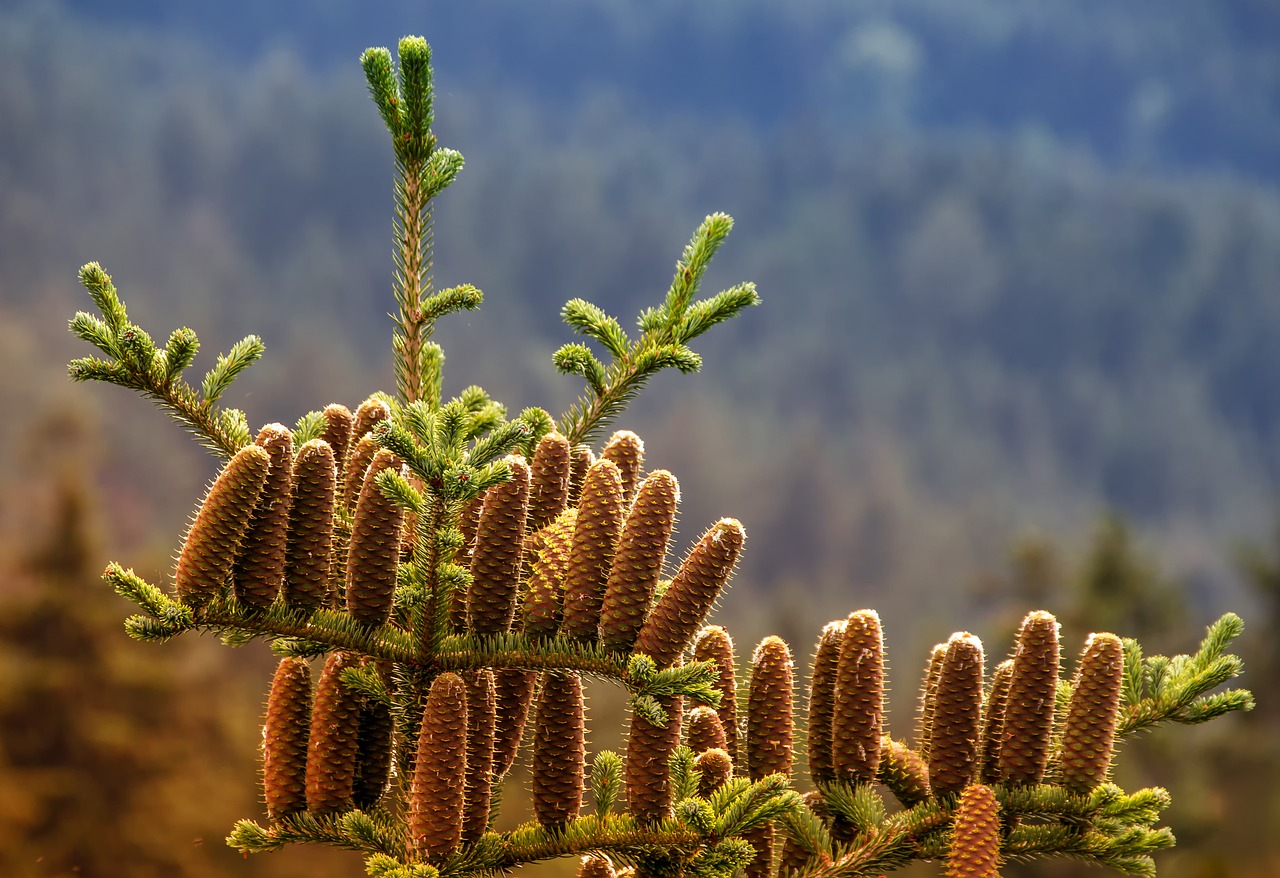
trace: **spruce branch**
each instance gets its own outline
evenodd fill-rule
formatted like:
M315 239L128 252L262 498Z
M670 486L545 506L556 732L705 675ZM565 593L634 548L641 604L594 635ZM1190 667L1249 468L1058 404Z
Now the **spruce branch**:
M678 263L673 281L661 306L645 310L638 319L641 336L632 342L617 320L597 306L582 299L572 299L562 308L562 318L572 330L599 343L611 357L607 365L599 360L585 343L571 342L556 350L552 360L559 372L580 376L587 382L589 393L580 398L559 420L558 426L572 445L590 440L621 412L654 374L668 367L687 373L699 371L701 359L687 344L717 324L760 302L753 283L742 283L702 301L693 301L713 255L732 229L732 218L719 212L708 216L695 232Z

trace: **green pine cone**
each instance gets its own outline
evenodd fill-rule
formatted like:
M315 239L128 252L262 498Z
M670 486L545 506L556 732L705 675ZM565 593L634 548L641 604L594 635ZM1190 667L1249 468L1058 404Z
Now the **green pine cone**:
M283 599L289 608L309 613L330 602L330 562L333 534L333 512L335 493L335 472L334 453L326 441L318 439L307 442L298 451L293 465L294 484L286 546L286 568Z
M624 652L631 650L642 627L660 577L668 545L674 526L679 498L678 483L672 474L663 469L650 474L642 484L626 518L607 582L600 618L600 641L607 649Z
M353 802L358 809L367 810L377 804L386 790L389 779L392 757L394 723L389 705L366 697L361 703L358 722L356 768L353 783ZM366 659L365 664L373 664L387 688L391 689L390 664L386 662L373 663Z
M1009 784L1035 784L1043 778L1047 764L1054 718L1055 700L1059 671L1058 623L1050 613L1035 610L1025 618L1020 629L1006 706L1000 753L1000 770L1003 781Z
M516 757L532 703L538 676L537 672L517 669L495 669L496 722L492 773L494 777L503 777L510 769Z
M309 663L303 658L284 658L279 664L274 676L268 702L263 737L264 789L268 816L272 821L307 810L306 780L307 756L312 702L312 688Z
M597 640L601 609L607 581L622 527L625 510L619 471L612 461L600 460L590 467L582 487L568 567L565 580L564 613L561 633L576 640L589 643Z
M879 765L883 719L884 681L883 637L879 617L873 609L854 612L847 620L837 668L836 701L832 727L832 743L833 765L838 778L850 783L870 783L875 779Z
M550 524L568 507L570 471L570 447L566 438L557 431L553 430L539 441L532 458L528 518L528 529L535 532Z
M1087 793L1104 781L1110 764L1118 714L1124 664L1123 647L1119 638L1109 633L1095 633L1088 638L1079 666L1062 739L1061 752L1061 777L1064 785L1077 793Z
M570 477L568 503L569 507L578 505L581 495L581 491L587 473L596 462L596 457L591 448L585 445L578 445L571 448L570 461Z
M657 699L666 713L668 721L665 725L654 725L638 713L632 714L625 759L625 772L629 814L642 823L652 823L671 817L670 761L672 754L679 743L681 735L683 705L680 697Z
M234 592L238 600L251 607L262 609L269 607L279 594L286 567L286 549L292 500L293 466L292 433L282 425L277 423L264 426L257 436L256 444L268 452L270 459L268 475L236 559L232 577Z
M947 643L934 644L925 672L921 687L916 737L918 750L923 758L928 759L936 702L936 691L947 648Z
M311 730L306 769L306 789L308 810L317 814L334 814L350 809L353 804L353 786L358 747L358 725L361 697L341 681L341 670L356 666L358 660L349 653L335 651L327 658L318 683L310 724Z
M721 696L717 710L726 739L725 749L736 762L738 751L738 735L736 701L736 661L732 641L727 631L722 626L708 626L700 632L695 643L693 653L694 660L708 662L714 665L718 672L716 686Z
M746 760L749 777L753 780L760 780L771 774L780 774L789 778L792 766L794 729L793 720L794 675L792 658L788 646L780 637L769 636L760 643L753 656L749 685L746 738Z
M992 784L1001 782L1000 763L1000 750L1003 734L1005 713L1014 664L1012 659L1007 659L995 667L983 714L981 764L980 775L981 783Z
M532 794L535 819L544 827L562 827L579 815L584 792L585 738L584 705L580 676L574 671L549 671L544 674L542 689L538 702L532 760Z
M269 452L257 445L249 445L237 452L212 484L189 529L177 562L175 580L178 598L185 605L198 609L222 593L251 520L257 502L269 475L270 457Z
M488 669L463 673L467 696L466 797L463 827L463 841L476 841L486 831L489 820L496 720L496 699L493 673Z
M714 709L704 706L696 706L688 713L685 723L685 743L695 755L713 749L725 749L727 743L724 729L718 715Z
M343 508L351 511L361 492L368 467L379 449L371 435L365 435L358 439L346 459L346 467L342 478L343 491L342 496Z
M346 607L352 618L369 627L377 627L386 623L392 610L401 546L401 530L403 523L403 509L383 492L377 484L376 475L385 469L399 469L403 464L390 450L382 449L374 456L364 480L354 514L346 568Z
M999 804L990 788L980 784L973 784L965 789L961 796L951 837L946 869L946 878L999 878L1000 827Z
M818 642L812 666L807 729L807 743L809 771L814 784L830 783L836 777L833 760L832 740L836 685L839 657L846 625L843 619L825 625Z
M928 761L930 787L935 795L943 796L961 793L974 777L979 755L981 712L983 692L984 657L980 640L971 634L959 632L950 638L937 683Z
M733 771L733 761L730 755L724 748L712 748L699 753L695 760L694 767L700 773L698 791L700 797L707 798L729 780Z
M443 673L433 681L423 712L409 800L407 848L410 859L440 862L456 851L462 838L465 799L467 714L466 709L466 688L461 678L454 673Z
M635 497L643 466L644 450L644 443L637 434L628 430L622 430L614 433L603 449L601 457L611 461L618 467L623 491L624 503L629 507Z
M328 443L333 452L337 472L341 473L345 472L346 459L352 439L353 415L345 405L335 403L327 406L323 411L324 425L319 438Z
M471 630L478 635L493 635L508 632L513 621L523 553L523 545L529 495L530 473L528 465L520 457L508 457L511 479L495 486L487 492L478 522L471 566L472 579L467 598L467 619Z
M888 788L904 807L910 808L927 800L930 794L929 767L919 753L902 742L894 741L887 735L882 738L881 755L877 776L877 780Z
M557 519L541 531L540 543L524 594L522 611L524 632L533 637L552 637L559 629L563 618L564 589L577 514L577 509L571 508L565 510Z
M703 623L711 608L731 576L745 540L745 532L738 520L725 518L709 528L686 557L669 586L657 602L636 640L635 651L649 655L660 668L672 665Z

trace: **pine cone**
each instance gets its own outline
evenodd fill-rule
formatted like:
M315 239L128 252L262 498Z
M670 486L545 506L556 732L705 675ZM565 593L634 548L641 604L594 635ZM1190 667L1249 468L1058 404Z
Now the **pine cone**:
M327 406L322 412L325 423L319 438L327 443L332 449L337 472L341 473L345 472L346 459L352 439L353 415L345 405L335 403Z
M643 442L637 434L628 430L622 430L614 433L603 449L602 458L612 461L619 469L625 505L629 507L635 497L643 466L644 448Z
M607 580L622 527L625 510L619 472L615 464L602 459L591 467L582 486L565 584L563 634L579 641L590 643L597 640L601 609Z
M598 855L583 856L576 878L617 878L617 874L611 861L605 857Z
M1078 671L1063 734L1061 749L1061 774L1064 785L1077 793L1087 793L1104 781L1110 763L1118 714L1124 664L1123 647L1119 638L1109 633L1094 633L1087 640Z
M682 698L657 699L667 714L668 722L664 725L653 725L637 712L632 715L625 762L628 809L632 816L642 823L653 823L671 816L670 759L680 740L682 721Z
M927 800L930 794L929 767L920 754L902 742L894 741L887 735L882 738L881 756L877 780L886 786L905 807L909 808Z
M838 778L851 783L869 783L875 779L879 765L882 730L884 679L883 640L879 617L872 609L854 612L847 620L837 670L836 701L833 723L833 764Z
M932 649L921 687L916 739L919 752L924 759L928 760L936 703L936 688L946 654L947 644L938 642Z
M567 439L554 429L539 441L532 460L528 520L528 528L536 532L554 521L568 506L570 467L570 449Z
M403 509L386 495L377 484L376 475L385 469L399 469L403 463L390 451L382 448L374 457L366 474L354 514L346 570L346 604L349 614L364 626L377 627L386 623L393 607L397 570L399 565L401 528L403 523Z
M537 672L515 669L496 669L494 673L496 706L496 727L495 731L493 776L502 777L510 770L517 754L531 705L538 676Z
M998 803L991 789L979 783L966 788L961 796L951 840L946 870L946 878L999 878L1000 824Z
M843 619L825 625L818 642L812 666L807 731L808 765L813 784L829 783L835 779L832 746L832 734L835 703L836 683L840 652L846 625Z
M366 697L361 703L358 723L356 768L353 783L353 800L356 807L367 810L377 804L386 790L391 766L394 723L389 704ZM365 664L374 666L387 688L391 688L390 663L365 660Z
M694 645L693 656L696 661L708 662L714 665L718 672L716 687L722 695L717 710L726 739L725 749L733 759L737 760L738 736L736 702L736 662L732 641L727 631L722 626L708 626L701 631Z
M525 633L532 637L550 637L556 635L563 620L564 585L569 565L569 559L578 510L571 508L565 510L556 520L542 531L541 546L533 563L523 601L523 626Z
M591 448L585 445L578 445L571 448L570 463L570 477L568 503L569 507L578 505L586 475L589 470L596 462L596 457Z
M1021 626L1006 706L1000 755L1000 772L1006 784L1035 784L1043 778L1047 763L1054 717L1056 691L1059 669L1058 623L1050 613L1036 610L1026 617Z
M493 768L496 719L496 699L493 672L486 670L468 672L462 675L466 688L467 705L466 792L463 832L463 841L474 841L484 834L489 822L491 794L491 773Z
M765 824L753 828L744 833L741 837L750 844L755 853L753 858L744 869L745 878L766 878L773 873L774 841L775 832L772 824Z
M713 749L725 749L726 739L724 730L716 711L706 706L698 706L689 712L685 724L685 732L686 744L695 755Z
M257 436L256 444L266 450L270 457L269 472L236 560L232 578L234 591L238 600L253 608L264 609L270 606L279 594L286 567L286 548L292 498L292 476L293 453L291 432L280 423L265 425Z
M700 772L698 795L704 798L708 797L730 779L733 769L733 760L725 749L709 749L700 753L697 757L694 764L696 770Z
M329 602L330 553L332 549L335 470L333 451L324 440L310 440L298 450L294 463L294 482L286 546L286 570L283 599L289 608L309 613Z
M311 730L306 771L306 786L308 810L318 814L340 813L351 808L355 768L358 748L358 725L361 697L341 681L341 670L356 666L357 659L348 653L333 652L326 661L317 686L310 726Z
M264 786L268 816L273 821L307 809L306 769L311 710L311 676L307 660L299 658L286 658L281 660L275 673L268 702L263 736Z
M532 793L535 818L543 827L561 827L578 816L584 791L585 742L584 705L580 676L573 671L548 671L544 676L537 712L532 765Z
M346 459L346 467L342 479L343 491L342 496L343 508L351 510L361 493L366 472L379 448L371 435L366 434L357 440Z
M351 431L351 438L357 441L373 431L380 422L391 418L391 411L386 402L374 396L369 396L358 408L354 416Z
M466 686L457 674L443 673L434 680L424 708L409 799L408 834L408 853L412 859L440 862L457 850L462 836L466 769Z
M1014 665L1012 659L1007 659L996 666L984 708L982 732L981 783L992 784L1001 782L1000 763L1000 750L1003 734L1005 712Z
M950 638L937 683L935 705L929 751L929 782L934 794L940 796L960 794L973 778L978 760L984 665L982 645L978 638L968 633L958 633Z
M467 601L468 624L474 633L484 636L504 633L510 629L515 610L518 582L522 561L523 543L528 504L530 472L522 458L508 457L511 480L490 488L486 495L478 523L471 565L472 580Z
M455 562L469 569L473 558L479 519L487 492L473 498L464 506L459 519L459 526L463 539L462 548L456 553ZM467 612L468 590L464 588L456 588L452 595L450 611L450 624L456 633L465 632L467 625Z
M219 595L226 584L258 500L269 475L270 454L258 445L249 445L237 452L212 484L197 513L187 535L177 563L175 579L178 598L183 604L198 609Z
M759 644L753 657L749 688L746 747L748 773L752 780L760 780L771 774L780 774L789 778L793 760L793 664L789 648L781 638L769 636Z
M660 577L668 545L674 526L679 496L678 484L674 476L665 470L657 470L644 480L626 518L606 586L600 621L600 641L606 649L624 652L631 650L642 627Z

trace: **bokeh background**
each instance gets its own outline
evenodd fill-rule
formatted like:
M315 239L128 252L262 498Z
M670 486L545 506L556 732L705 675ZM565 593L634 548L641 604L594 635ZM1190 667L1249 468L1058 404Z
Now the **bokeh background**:
M64 363L86 351L65 333L66 318L90 303L73 281L79 264L98 259L115 278L135 319L158 335L190 324L205 343L200 365L250 331L265 338L269 354L232 391L254 427L389 387L391 155L356 62L361 49L422 33L436 49L438 135L468 158L462 177L437 203L435 277L441 286L471 281L487 292L484 309L440 324L449 392L477 382L515 409L535 403L559 413L580 388L551 369L550 352L570 336L557 317L563 300L582 295L627 320L664 293L679 251L705 213L724 209L738 220L707 281L712 291L751 278L765 303L703 340L703 374L658 378L622 424L646 438L649 466L671 468L683 483L682 548L720 515L742 518L751 536L740 573L718 612L746 653L766 632L785 635L803 665L823 622L869 605L885 618L894 683L893 731L910 731L917 675L931 645L959 628L980 633L994 662L1007 650L1021 613L1038 606L1058 613L1071 652L1091 629L1143 637L1150 651L1189 651L1206 623L1232 608L1250 624L1241 645L1260 710L1197 730L1166 729L1124 749L1123 783L1170 785L1180 849L1159 859L1170 877L1280 874L1280 714L1275 705L1280 597L1275 518L1280 459L1280 7L1270 0L1023 3L1012 0L719 0L438 2L429 0L186 3L155 0L8 1L0 5L0 873L18 876L360 875L358 859L329 852L292 852L242 861L221 843L234 818L261 814L254 778L261 706L273 661L260 644L234 651L196 640L161 647L131 643L119 628L127 607L96 580L109 558L163 581L187 519L216 464L159 412L120 389L70 387ZM592 744L618 745L621 700L602 690L593 701ZM518 778L507 799L519 817Z

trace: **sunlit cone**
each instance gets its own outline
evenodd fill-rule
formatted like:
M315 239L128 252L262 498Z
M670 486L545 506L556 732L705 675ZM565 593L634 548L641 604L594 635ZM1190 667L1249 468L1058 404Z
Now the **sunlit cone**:
M650 655L660 668L673 664L703 622L731 576L745 540L745 532L738 520L726 518L709 528L686 557L669 586L656 604L637 637L634 651Z
M1085 793L1104 782L1110 762L1118 714L1124 664L1123 647L1119 638L1109 633L1094 633L1087 640L1078 671L1063 734L1061 749L1061 775L1063 784L1075 792Z
M635 497L643 467L644 445L640 437L634 432L627 430L622 430L614 433L603 449L601 457L613 462L619 468L625 504L630 505Z
M392 609L401 546L400 537L404 510L388 497L377 484L376 475L386 469L398 469L403 465L391 451L383 449L377 452L369 466L354 513L346 570L346 605L351 617L372 628L386 623Z
M307 806L309 811L319 814L337 813L351 808L356 759L358 750L358 724L361 696L342 682L341 671L345 668L357 666L358 660L348 653L334 652L329 655L319 679L311 719L306 775Z
M381 421L389 419L391 415L390 409L386 402L376 397L372 396L361 403L354 416L351 431L351 439L357 441L372 431Z
M424 709L409 799L408 832L408 851L411 859L439 861L456 851L462 837L465 796L466 762L466 686L457 674L443 673L433 681Z
M792 658L787 644L779 637L769 636L760 643L753 656L749 684L746 738L746 760L749 777L757 781L771 774L781 774L789 778L792 766L794 729L793 722L794 674Z
M549 671L545 674L537 708L532 761L532 794L534 815L539 824L545 827L562 827L577 816L580 810L584 791L585 739L584 704L580 676L574 671Z
M1032 784L1042 780L1047 765L1054 714L1059 665L1058 623L1050 613L1035 610L1024 619L1019 634L1005 712L1000 753L1000 769L1003 782L1011 784Z
M741 837L748 842L755 851L755 855L751 862L746 865L744 872L746 878L766 878L773 873L773 862L775 850L775 830L771 823L748 830Z
M264 787L268 815L272 821L305 810L307 806L306 785L307 756L311 711L312 686L309 665L304 658L284 658L279 664L272 683L263 735Z
M642 627L660 577L667 548L674 526L679 497L678 483L673 475L664 470L656 470L645 479L627 515L606 585L600 620L600 642L606 649L630 651Z
M279 423L264 426L257 436L256 444L266 450L270 457L269 472L235 562L232 576L234 593L239 600L248 606L263 609L270 606L278 596L286 568L286 548L292 499L293 465L292 433Z
M310 612L328 603L330 560L332 545L335 468L333 451L326 441L317 439L307 442L298 450L293 467L294 483L286 546L285 603L292 609Z
M360 707L358 725L356 770L353 782L353 800L356 807L367 810L375 805L381 798L387 787L392 759L393 731L394 725L390 707L387 703L369 698L364 698ZM372 663L366 660L367 665L373 665L386 686L390 689L390 664L385 662Z
M333 451L335 463L338 472L344 472L346 458L352 441L353 415L345 405L335 403L327 406L323 411L324 426L321 431L319 438L327 442Z
M705 798L729 780L733 770L733 761L729 753L723 749L718 748L706 750L698 754L695 760L695 767L700 773L698 795Z
M721 695L717 710L726 738L726 749L732 758L737 759L738 741L736 698L736 661L732 641L727 631L722 626L708 626L700 632L695 643L693 653L694 660L708 662L714 665L719 674L715 685Z
M672 807L670 783L670 758L680 741L682 722L682 698L658 698L660 706L666 711L668 722L664 725L654 725L637 713L633 713L626 750L625 765L628 811L641 823L657 822L670 816Z
M369 466L378 450L378 446L371 435L364 435L356 441L347 458L342 480L342 500L344 509L351 510L361 493L365 475Z
M836 701L833 719L833 765L838 778L853 783L869 783L875 779L879 765L883 719L884 681L883 639L879 617L874 610L859 610L847 619L837 670Z
M542 531L541 545L534 560L524 593L522 612L524 632L533 637L551 637L559 630L563 618L564 586L578 510L571 508L566 510Z
M901 803L908 808L927 800L930 794L929 767L919 753L905 744L884 736L882 740L881 756L877 780L888 788Z
M463 675L467 695L466 798L464 813L463 841L473 841L482 836L488 825L491 795L491 774L493 765L496 718L496 699L493 674L490 670L469 671Z
M502 777L509 771L516 757L531 706L538 676L537 672L515 669L495 669L496 725L495 730L493 776Z
M271 455L259 445L249 445L237 452L212 484L188 532L176 566L175 580L178 599L189 607L200 608L220 594L229 577L258 499L268 478Z
M807 745L810 776L815 784L827 783L836 779L832 751L832 735L838 662L846 624L843 619L825 625L818 642L812 666L807 727Z
M610 461L600 459L588 470L577 506L578 512L565 582L564 617L560 633L583 642L593 642L597 640L601 608L611 565L622 528L625 507L618 467Z
M469 569L472 561L476 534L486 492L468 501L460 514L459 526L463 539L462 548L456 553L455 562ZM454 631L460 633L466 630L467 622L467 608L468 594L467 589L459 588L453 592L450 611L450 623Z
M980 730L983 689L984 661L982 646L978 638L969 633L958 633L950 638L937 684L928 760L930 786L934 794L940 796L960 793L975 776L979 756Z
M724 729L715 710L705 706L697 706L688 712L684 723L685 742L695 755L713 749L726 749L726 739Z
M962 792L951 839L945 874L947 878L999 878L1000 824L998 803L990 787L974 783Z
M583 857L577 874L578 878L617 878L617 874L611 861L605 857L597 855L589 855Z
M470 629L478 635L500 634L509 630L514 616L521 563L529 492L530 468L520 457L508 457L511 479L495 486L487 492L478 523L475 546L471 563L472 580L467 599L467 616Z
M1001 782L1000 765L1000 749L1003 736L1004 718L1014 664L1012 659L1007 659L995 667L983 713L980 779L982 783L992 784Z
M570 478L568 504L573 506L578 504L587 472L596 462L596 456L590 447L585 445L578 445L571 448L570 463Z
M554 429L540 440L535 450L531 465L530 493L528 519L528 528L536 532L557 518L568 506L570 473L570 447L566 438Z
M937 643L932 649L922 682L918 712L916 737L918 750L923 758L928 759L936 701L936 690L947 648L947 643Z

